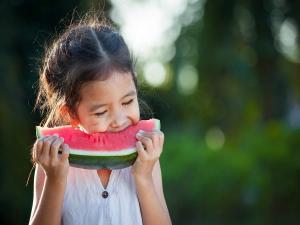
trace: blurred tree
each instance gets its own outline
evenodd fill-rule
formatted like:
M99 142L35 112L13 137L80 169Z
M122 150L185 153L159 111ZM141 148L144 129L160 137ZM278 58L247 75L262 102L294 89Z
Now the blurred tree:
M230 133L238 131L244 124L262 123L278 119L285 119L288 108L288 95L291 87L295 89L299 88L299 77L297 73L299 65L288 61L276 48L277 34L274 28L274 10L281 10L280 13L285 17L291 16L293 18L297 17L294 9L298 9L296 1L283 1L284 8L275 8L276 2L271 0L259 1L252 0L244 1L231 0L227 1L216 1L210 0L205 3L204 17L193 24L185 28L176 43L177 47L177 52L172 64L177 77L179 69L185 64L190 64L198 70L198 88L192 95L182 96L175 85L172 93L177 97L172 99L174 107L178 108L181 118L185 121L197 121L198 126L205 130L215 124ZM186 108L175 107L183 102ZM176 76L175 83L178 80Z

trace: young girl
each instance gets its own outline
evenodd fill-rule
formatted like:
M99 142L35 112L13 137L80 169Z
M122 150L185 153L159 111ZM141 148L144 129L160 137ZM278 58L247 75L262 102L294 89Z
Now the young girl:
M110 171L105 169L91 170L70 167L68 159L68 148L63 139L57 136L49 136L36 140L33 148L32 157L37 164L35 172L33 205L29 225L56 225L60 224L69 225L155 225L167 225L171 223L163 192L161 171L159 162L159 158L163 149L164 135L159 131L138 133L136 146L138 150L138 156L133 166L123 169ZM120 131L131 125L136 124L140 119L137 82L132 59L127 46L119 33L109 26L96 21L91 22L84 22L71 26L58 38L47 52L40 73L39 91L37 101L41 109L47 112L45 126L54 126L68 124L81 129L86 133L101 132L115 132ZM58 149L63 149L62 154L58 154Z

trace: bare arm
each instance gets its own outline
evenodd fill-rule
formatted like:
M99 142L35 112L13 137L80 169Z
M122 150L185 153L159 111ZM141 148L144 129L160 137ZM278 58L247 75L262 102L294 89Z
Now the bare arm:
M32 211L31 209L30 221L33 216L37 208L38 204L40 200L41 195L44 185L45 178L45 174L42 168L37 164L36 165L35 169L34 182L33 198Z
M164 196L162 183L162 179L160 165L158 160L153 169L153 178L137 177L135 178L136 186L142 214L143 222L144 225L172 225L171 221L166 203Z
M151 132L139 132L136 136L138 140L137 145L138 156L133 166L132 172L134 177L142 215L143 223L145 225L172 225L171 221L164 196L163 190L161 170L160 168L159 159L163 149L164 135L161 131L156 130Z
M40 224L45 225L59 225L61 222L61 212L63 200L64 193L66 182L64 181L53 181L45 177L40 177L42 176L37 174L41 173L45 173L37 168L35 183L34 197L31 215L30 221L29 225L36 225ZM44 183L42 185L40 180L44 180Z
M68 154L64 151L63 155L59 158L57 152L62 142L54 138L48 138L48 141L42 140L37 140L34 149L35 159L41 164L36 167L34 183L34 192L32 209L29 224L32 225L59 225L61 222L61 214L65 189L66 185L66 181L68 168Z

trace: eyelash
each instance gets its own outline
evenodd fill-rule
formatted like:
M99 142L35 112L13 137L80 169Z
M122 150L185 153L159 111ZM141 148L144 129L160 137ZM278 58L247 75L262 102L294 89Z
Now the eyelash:
M132 99L127 102L123 103L124 105L128 105L132 103L134 99Z
M98 117L103 115L107 112L106 111L99 113L95 113L94 115Z
M98 117L103 115L108 111L106 110L105 111L98 113L93 114ZM127 102L126 102L122 104L126 106L132 103L134 99L132 99Z

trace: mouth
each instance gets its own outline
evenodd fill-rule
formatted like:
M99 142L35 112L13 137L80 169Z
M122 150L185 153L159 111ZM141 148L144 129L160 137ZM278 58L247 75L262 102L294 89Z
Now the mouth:
M119 128L110 130L110 132L120 132L124 130L130 126L132 125L130 124L128 124Z

